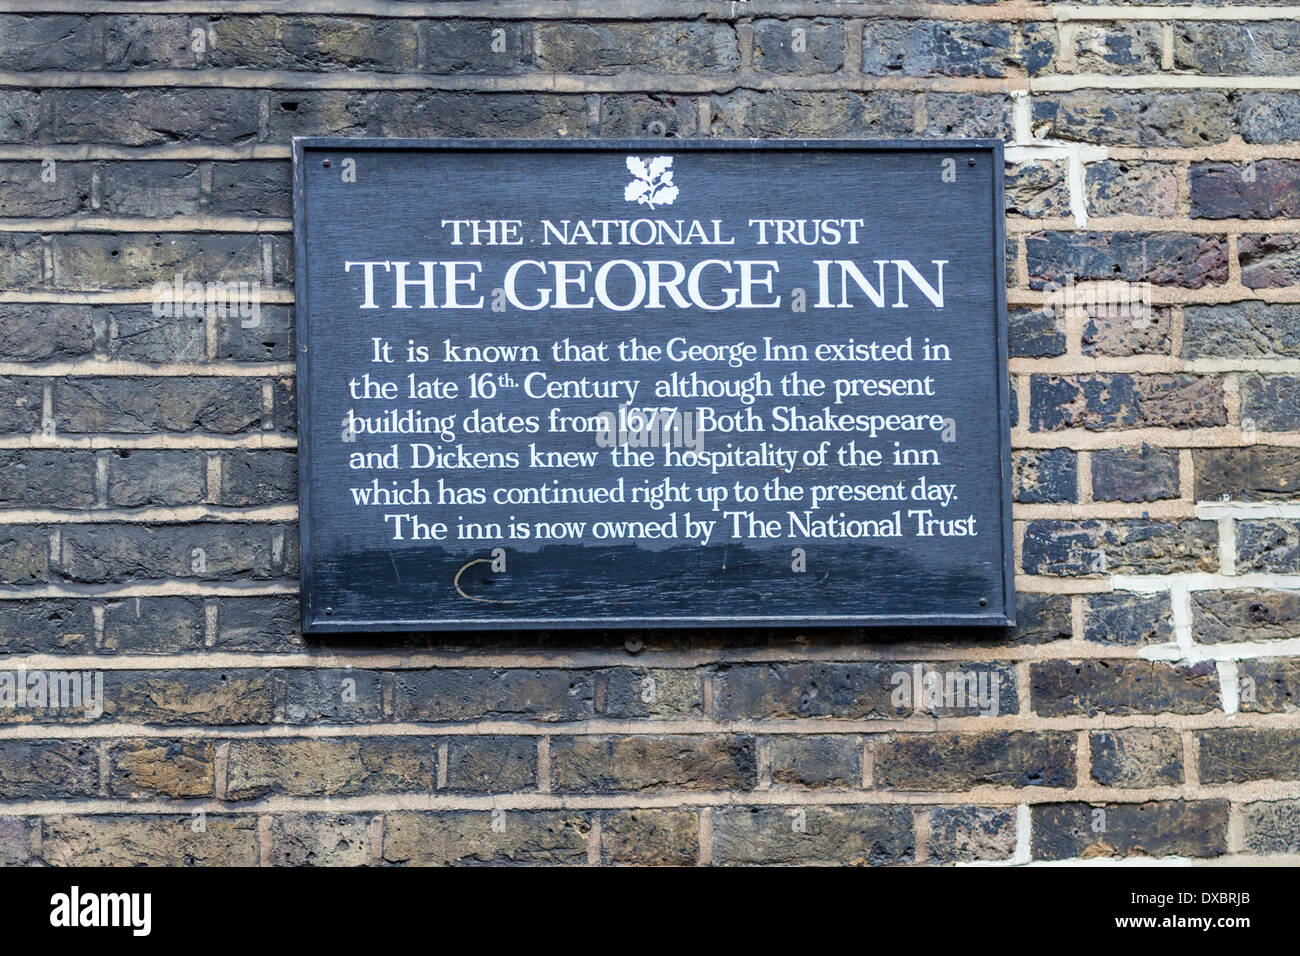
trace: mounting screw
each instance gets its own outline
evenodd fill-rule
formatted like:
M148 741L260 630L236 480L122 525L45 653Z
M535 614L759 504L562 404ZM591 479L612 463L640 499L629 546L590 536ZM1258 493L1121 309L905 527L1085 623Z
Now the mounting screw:
M630 637L625 640L625 649L628 653L635 654L640 652L644 647L644 643L642 639L638 637Z
M328 168L332 165L330 159L325 159L322 163L322 167Z
M333 607L328 607L323 612L328 616L332 616L333 612Z
M656 137L665 137L667 133L666 124L662 121L658 120L654 120L648 123L647 128L649 134Z

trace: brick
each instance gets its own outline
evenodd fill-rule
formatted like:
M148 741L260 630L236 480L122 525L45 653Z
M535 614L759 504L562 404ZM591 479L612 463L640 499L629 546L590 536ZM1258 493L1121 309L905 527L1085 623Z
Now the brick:
M292 182L291 165L287 161L260 161L216 162L212 164L212 178L209 210L214 213L262 218L267 217L291 218L292 214Z
M670 789L683 790L725 790L752 789L757 781L755 741L750 736L581 736L551 739L552 786L555 791L589 793Z
M1239 238L1239 259L1241 266L1242 284L1251 289L1282 287L1300 283L1300 236L1290 235L1246 234Z
M1011 357L1053 357L1065 354L1066 345L1061 316L1055 315L1051 309L1011 309L1008 313L1008 327L1009 353Z
M298 476L298 459L295 451L265 450L230 452L221 456L221 479L219 504L235 506L252 506L296 501Z
M270 830L272 866L364 866L370 862L370 815L321 813L281 815L272 820Z
M378 672L356 668L342 669L317 668L313 669L295 669L284 672L279 681L278 699L284 701L283 721L287 723L311 725L323 723L349 724L387 720L383 707L383 676Z
M110 653L144 653L171 654L200 651L204 648L205 625L203 599L177 596L134 598L105 601L103 605L103 629L101 650Z
M226 794L228 800L260 799L268 796L335 797L388 793L432 792L437 775L437 746L433 738L417 737L413 738L373 738L237 740L231 743Z
M388 813L384 823L383 861L391 865L497 864L503 865L586 865L591 820L586 814L574 811L504 811L497 817L498 825L493 827L494 814L483 810L428 813Z
M843 21L826 18L782 20L763 19L753 22L754 40L753 62L755 70L785 74L824 74L837 72L844 64L845 40Z
M711 121L708 130L710 136L727 138L742 137L764 138L789 136L869 138L911 134L913 130L913 116L910 96L897 91L879 90L869 92L784 90L765 92L738 90L732 93L712 95L709 99Z
M1033 161L1008 166L1005 184L1006 211L1011 214L1034 218L1067 216L1071 214L1066 164L1061 162Z
M0 866L12 867L29 865L31 861L31 841L32 827L28 820L20 817L0 817Z
M1075 453L1067 449L1018 450L1012 455L1014 501L1021 503L1075 502L1077 498L1077 462Z
M1282 519L1240 521L1236 522L1236 560L1238 573L1261 572L1300 574L1300 521Z
M42 859L52 866L257 866L259 859L257 817L250 815L233 816L205 815L202 830L195 830L195 820L188 813L171 816L150 816L76 815L46 817L43 824Z
M191 68L202 65L202 59L191 47L191 29L204 29L211 38L218 30L206 19L178 16L109 16L102 20L104 38L103 43L105 68L114 71L154 68Z
M25 304L0 304L0 359L8 361L33 361L66 360L87 357L95 348L94 310L88 306L60 304Z
M37 431L41 426L41 415L44 385L38 380L13 377L0 378L0 433L12 434Z
M1243 852L1255 854L1294 854L1300 852L1300 800L1285 799L1244 804L1239 808L1243 829Z
M688 718L701 716L703 707L700 675L695 670L669 669L612 668L598 677L597 700L604 700L598 711L607 717L628 718Z
M1017 837L1016 813L1013 809L1002 807L954 806L933 808L930 812L929 862L933 864L945 864L995 860L1009 860L1014 854Z
M138 450L121 449L107 456L109 504L121 507L172 506L198 503L204 499L207 489L207 458L202 452Z
M137 379L113 378L69 378L54 380L54 417L58 433L89 434L103 433L144 434L162 431L183 432L197 431L229 434L261 428L262 420L262 399L260 382L250 379L195 378Z
M696 863L699 855L698 812L690 809L635 809L622 811L608 811L600 815L601 828L600 839L601 862L605 864L649 866L690 866Z
M517 792L537 789L538 747L536 739L531 737L471 737L456 736L447 741L447 790L481 793Z
M32 584L47 581L49 569L49 544L46 536L37 529L11 526L0 528L0 584Z
M1288 143L1300 136L1300 98L1293 92L1269 92L1246 92L1241 94L1238 101L1239 120L1242 138L1248 143L1269 144Z
M165 725L217 726L268 723L272 718L273 687L270 675L264 670L212 670L187 671L107 671L104 679L105 717L119 722Z
M714 865L792 864L797 865L879 865L907 863L914 859L915 849L910 806L877 805L873 806L811 806L792 809L774 806L752 807L719 807L712 811Z
M31 217L36 218L74 215L86 211L90 207L91 173L89 165L68 162L56 163L51 162L0 162L0 215L7 217Z
M1215 306L1184 306L1184 333L1182 355L1187 358L1213 357L1236 358L1300 358L1300 304L1286 303L1240 302Z
M419 24L426 53L421 72L454 75L477 74L503 75L529 72L533 67L533 37L531 24L505 21L461 21L435 20Z
M863 28L863 51L862 72L871 75L1002 77L1022 72L1026 66L1019 35L1014 27L998 23L874 19ZM1031 52L1037 64L1044 54L1040 44Z
M1053 431L1065 428L1082 427L1089 431L1139 427L1160 427L1181 429L1227 425L1227 413L1221 377L1180 374L1152 374L1098 373L1079 375L1033 375L1030 380L1030 425L1032 431Z
M1079 24L1072 33L1074 61L1072 72L1093 74L1126 75L1155 73L1161 70L1162 50L1161 24L1153 22L1131 22L1099 24Z
M1240 165L1228 163L1212 162L1192 164L1190 171L1190 191L1191 213L1193 217L1215 219L1242 218L1248 219L1291 218L1300 214L1300 162L1268 159Z
M895 707L891 701L891 678L902 666L878 661L842 664L792 663L722 665L714 676L714 716L721 720L808 717L829 717L849 719L888 718L906 715L911 707Z
M223 523L202 525L99 525L67 526L62 530L60 570L65 579L87 583L106 583L155 578L192 578L206 580L265 579L282 576L273 564L273 538L276 532L270 526Z
M324 73L352 70L383 72L416 72L417 26L415 21L400 18L392 19L295 16L222 17L214 26L218 40L207 51L206 64L213 67L277 70L297 70Z
M81 509L93 507L96 502L95 481L95 459L91 452L19 449L0 451L0 508L24 508L47 507L66 509Z
M442 668L431 671L398 671L394 677L394 719L400 722L419 721L461 721L485 719L518 719L560 721L588 718L594 714L594 680L589 672L554 669L515 669Z
M1038 662L1031 665L1031 697L1035 713L1044 717L1105 714L1112 716L1167 713L1184 714L1206 713L1219 709L1219 680L1213 661L1187 666L1137 660L1117 659L1113 660L1066 660Z
M384 91L372 93L340 90L282 91L271 97L267 124L269 137L280 142L292 136L321 135L363 135L389 137L441 136L504 137L581 136L587 134L587 111L584 97L543 94Z
M994 138L1009 140L1013 135L1012 108L1010 98L1001 94L991 94L928 92L924 94L924 107L925 127L919 132L926 137L963 138Z
M7 233L0 236L0 283L15 289L41 287L44 283L44 248L40 236L18 233Z
M258 137L259 93L255 90L188 89L184 90L150 89L117 90L107 89L60 89L50 91L53 114L50 131L52 141L59 143L100 143L130 146L154 146L180 142L232 145L252 143Z
M158 796L176 799L194 799L214 796L215 764L215 745L212 741L150 738L120 741L109 745L109 792L112 796L137 798Z
M1168 643L1174 640L1170 601L1167 595L1146 595L1120 591L1090 595L1085 600L1083 617L1084 639L1096 643L1115 646L1133 646Z
M71 64L84 64L83 68L90 68L97 64L98 54L93 22L89 17L67 15L53 16L17 16L7 13L0 21L0 48L5 51L6 69L16 71L53 70L69 69Z
M95 796L98 791L99 763L98 750L92 741L50 741L5 740L0 743L0 798L12 800L40 800Z
M699 111L695 100L689 97L670 94L631 93L602 96L600 102L600 130L602 136L636 138L660 135L670 138L687 138L697 134L699 127Z
M1073 634L1071 601L1068 595L1038 594L1021 591L1016 596L1016 627L1008 634L1009 643L1017 646L1037 645L1070 638Z
M7 600L0 602L0 652L12 654L92 654L95 646L95 628L91 602L74 598L33 601Z
M1037 288L1050 283L1062 284L1069 280L1110 280L1141 281L1193 289L1225 282L1229 276L1226 237L1169 233L1117 232L1111 233L1046 231L1025 236L1028 273Z
M1109 804L1099 807L1084 803L1043 804L1031 807L1033 859L1048 860L1147 857L1212 857L1227 853L1228 800L1180 801L1133 804Z
M272 597L255 597L243 598L227 597L219 600L214 648L228 651L282 652L302 649L300 629L300 610L296 598Z
M1086 168L1085 186L1089 211L1094 216L1135 215L1157 217L1172 217L1176 214L1179 195L1179 170L1174 164L1115 160L1106 160L1088 164Z
M1031 97L1032 125L1039 136L1112 146L1165 147L1202 147L1226 142L1236 131L1236 111L1228 94L1217 91L1180 91L1160 90L1127 92L1091 90L1036 94Z
M1082 353L1086 356L1128 356L1146 354L1169 354L1172 346L1171 329L1172 322L1171 309L1131 300L1123 304L1101 304L1083 308Z
M875 743L874 780L876 786L899 790L952 792L980 786L1023 787L1072 787L1075 783L1074 734L1049 732L970 732L891 735Z
M54 287L79 290L152 289L156 282L170 288L178 275L188 282L253 282L262 279L263 237L254 234L218 235L109 233L105 234L66 234L53 238Z
M1254 446L1245 448L1194 450L1195 496L1198 501L1267 501L1292 499L1300 495L1300 451L1289 448Z
M109 163L102 167L100 196L102 213L126 217L160 217L196 215L202 207L202 177L198 163L162 161L142 163Z
M98 320L107 327L105 351L112 359L146 362L202 362L206 360L206 323L203 314L185 315L143 305L123 305L101 309Z
M1142 502L1178 498L1180 492L1179 451L1144 444L1140 446L1111 449L1100 449L1091 453L1092 488L1093 498L1100 501Z
M1158 728L1130 728L1090 734L1091 772L1092 779L1103 786L1127 788L1148 788L1177 785L1183 783L1182 750L1182 739L1176 731Z
M771 751L771 776L773 786L802 789L837 788L859 789L862 782L862 761L863 739L855 735L788 736L772 737L768 745Z
M1022 569L1028 573L1068 576L1111 573L1140 574L1217 570L1217 525L1212 521L1188 520L1179 522L1138 519L1067 521L1042 519L1028 522L1024 535Z
M1174 69L1205 75L1261 76L1294 74L1300 71L1300 25L1291 19L1247 23L1183 21L1174 25L1173 38Z
M1290 713L1296 711L1300 703L1300 660L1293 658L1266 658L1245 660L1239 662L1239 689L1242 711L1268 713Z
M1300 749L1300 728L1226 728L1197 732L1199 780L1203 783L1238 783L1260 780L1300 780L1300 765L1294 757Z
M217 359L222 361L281 362L292 361L294 356L294 338L292 313L289 307L260 304L255 315L240 317L230 316L217 323Z
M4 118L0 123L0 143L33 143L37 141L37 132L40 124L41 110L39 94L33 91L8 89L0 91L0 117Z
M611 74L634 70L649 70L672 74L725 73L735 70L739 64L739 55L734 29L729 25L704 21L643 23L609 22L570 23L545 21L536 26L536 62L540 69L563 73L592 74Z
M1300 639L1300 592L1245 589L1225 591L1194 591L1190 593L1193 622L1193 636L1199 642L1211 644Z

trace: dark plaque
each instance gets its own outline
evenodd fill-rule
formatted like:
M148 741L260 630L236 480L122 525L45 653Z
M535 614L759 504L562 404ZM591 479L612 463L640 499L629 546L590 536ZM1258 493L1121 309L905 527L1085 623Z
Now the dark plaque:
M420 141L309 139L295 141L295 237L301 488L302 604L306 631L648 626L1005 625L1013 619L1001 144L993 141L918 142Z

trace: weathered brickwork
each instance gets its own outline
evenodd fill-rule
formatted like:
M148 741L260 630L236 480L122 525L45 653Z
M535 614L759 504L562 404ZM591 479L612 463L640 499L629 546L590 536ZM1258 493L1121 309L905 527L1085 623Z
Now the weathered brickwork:
M1040 0L944 0L929 5L812 0L393 2L238 4L224 0L140 3L12 1L0 18L0 671L60 670L102 680L102 707L0 707L0 864L660 865L1028 863L1067 860L1300 860L1300 31L1292 8L1260 3L1053 3ZM322 136L1001 138L1006 145L1006 244L1018 626L1011 632L537 634L304 639L298 628L290 137ZM154 283L257 283L259 309L158 314Z

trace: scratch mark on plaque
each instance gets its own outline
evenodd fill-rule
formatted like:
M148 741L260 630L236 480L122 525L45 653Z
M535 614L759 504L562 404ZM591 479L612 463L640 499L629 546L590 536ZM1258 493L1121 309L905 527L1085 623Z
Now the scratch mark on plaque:
M519 600L495 599L475 596L467 593L462 589L459 582L462 575L469 568L480 563L492 563L486 558L478 558L470 561L460 568L453 579L453 585L458 594L465 599L487 603L500 603L504 604L523 603Z

